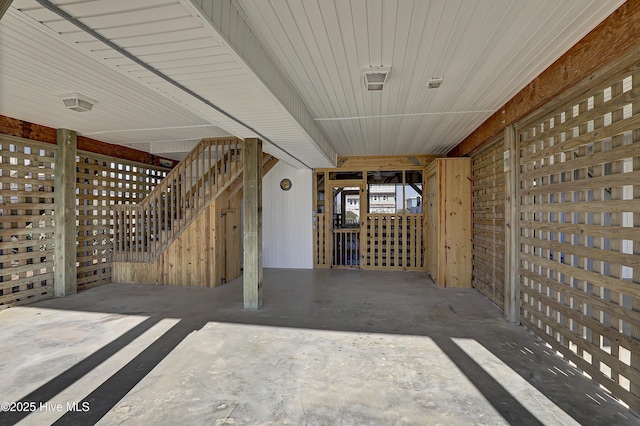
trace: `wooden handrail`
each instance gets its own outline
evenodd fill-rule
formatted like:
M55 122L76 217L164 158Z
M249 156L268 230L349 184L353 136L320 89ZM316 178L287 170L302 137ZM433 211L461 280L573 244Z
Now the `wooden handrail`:
M215 139L203 139L139 204L123 204L114 206L114 261L150 262L157 258L162 252L212 200L229 187L242 174L241 141L236 138L219 138Z

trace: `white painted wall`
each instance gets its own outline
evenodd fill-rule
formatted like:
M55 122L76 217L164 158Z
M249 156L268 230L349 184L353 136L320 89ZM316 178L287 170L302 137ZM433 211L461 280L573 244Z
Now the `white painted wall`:
M312 192L312 171L296 169L281 161L264 177L262 184L263 192L263 267L313 269L313 258L312 211L313 207ZM284 177L292 180L292 188L288 191L281 190L280 182Z

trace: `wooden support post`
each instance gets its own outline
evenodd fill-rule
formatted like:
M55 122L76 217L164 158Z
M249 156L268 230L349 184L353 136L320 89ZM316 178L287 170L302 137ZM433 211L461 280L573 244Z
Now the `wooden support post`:
M77 140L76 132L66 129L57 129L57 140L58 150L56 156L55 165L54 193L56 208L54 214L54 243L55 247L54 262L54 297L62 297L77 293L76 250L76 162Z
M244 171L243 172L244 214L243 220L244 234L244 258L243 281L244 308L250 310L257 310L263 306L263 291L262 286L263 278L262 255L262 141L256 138L244 139L244 145L242 150Z
M518 256L519 248L519 219L518 215L519 203L518 193L519 165L519 155L515 129L512 124L505 128L504 136L505 152L504 162L505 184L505 286L504 314L507 321L516 324L520 324L519 268Z

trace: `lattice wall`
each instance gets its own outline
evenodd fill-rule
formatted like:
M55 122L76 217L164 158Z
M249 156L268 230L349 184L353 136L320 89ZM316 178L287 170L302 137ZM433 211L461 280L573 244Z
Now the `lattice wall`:
M472 274L473 286L500 307L504 308L505 236L505 186L503 166L503 157L504 149L503 138L500 139L472 155L473 167L472 211L473 215L472 221L473 231L472 241L473 245L472 258L473 270Z
M624 73L594 88L591 92L517 130L520 147L520 265L522 305L522 321L555 349L636 411L640 410L640 212L640 73Z
M423 247L423 219L422 214L367 214L365 220L366 240L361 242L364 246L364 265L366 269L401 270L424 270Z
M86 152L79 152L77 159L77 227L78 235L77 258L78 265L77 276L79 290L111 282L111 269L113 242L112 204L138 203L168 174L168 169L147 165Z
M11 305L28 303L41 299L53 297L53 259L54 159L55 145L40 143L4 135L0 135L0 269L0 309Z

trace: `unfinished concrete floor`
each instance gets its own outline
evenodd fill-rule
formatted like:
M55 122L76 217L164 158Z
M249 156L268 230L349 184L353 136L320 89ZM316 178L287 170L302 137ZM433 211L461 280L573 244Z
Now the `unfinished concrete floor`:
M0 412L0 424L55 424L212 425L233 424L358 425L577 424L640 424L640 421L584 376L557 357L527 330L505 323L499 310L475 290L439 289L424 274L321 270L264 270L264 309L253 312L242 310L242 279L215 289L109 284L73 296L0 311L0 401L35 402L36 406L13 405L27 412ZM67 404L77 403L75 411L68 411Z

